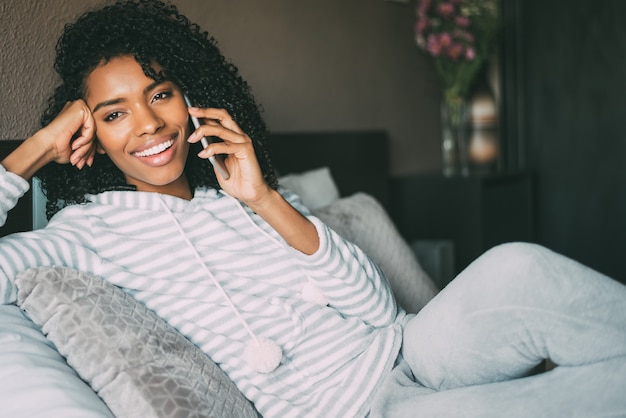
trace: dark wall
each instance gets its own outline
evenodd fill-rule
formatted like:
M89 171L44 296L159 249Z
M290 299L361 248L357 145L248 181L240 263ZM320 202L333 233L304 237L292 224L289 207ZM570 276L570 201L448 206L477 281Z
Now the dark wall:
M518 100L522 139L525 143L526 165L538 174L537 195L537 241L626 283L626 87L626 0L524 0L517 3L519 10L521 57L518 75L523 84L523 100Z

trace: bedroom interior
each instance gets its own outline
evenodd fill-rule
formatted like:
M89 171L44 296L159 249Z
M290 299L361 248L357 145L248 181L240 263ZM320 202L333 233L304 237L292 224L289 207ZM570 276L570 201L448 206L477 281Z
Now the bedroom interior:
M626 177L622 171L626 161L626 145L621 114L626 94L621 72L626 60L626 32L619 18L626 15L625 1L570 0L565 8L559 0L502 0L503 30L498 59L501 91L499 166L495 172L449 177L442 175L440 90L432 61L415 47L415 0L322 0L295 5L291 0L241 1L171 0L217 38L222 51L236 63L262 107L270 130L276 169L283 180L302 192L323 220L363 248L390 278L399 303L417 312L427 296L440 289L475 258L493 245L509 241L528 241L545 245L626 284L626 260L620 251L626 238ZM94 405L93 409L119 408L120 416L135 414L140 407L147 417L164 406L154 404L172 395L177 408L189 399L185 381L206 379L215 395L195 403L221 416L255 416L249 404L206 356L200 356L176 332L122 292L92 276L56 269L43 269L22 274L19 306L1 306L0 334L19 326L34 330L35 325L8 308L24 308L38 325L58 332L48 337L82 378L89 376L91 389L66 366L59 377L40 378L39 359L18 360L36 364L30 377L25 373L3 385L4 394L29 407L30 398L58 396L62 403L66 394L49 392L50 382L74 392L88 408L101 400L92 393L94 378L108 407ZM38 118L55 81L51 69L55 41L65 23L90 6L98 6L111 0L52 1L8 0L0 4L0 39L0 81L6 94L0 118L0 159L38 128ZM43 225L42 198L35 186L9 214L0 236ZM25 333L24 342L34 340L33 356L65 362L42 335ZM145 374L165 379L181 390L167 394L135 384ZM14 345L0 345L0 369L8 373L21 363L6 355ZM96 361L120 347L130 350L131 356ZM153 338L136 320L147 321L162 345L149 345ZM107 321L121 312L129 314L110 328ZM46 292L54 292L53 305L45 298ZM95 308L81 302L81 298L93 300ZM88 351L86 347L97 347L101 352ZM58 285L66 280L75 287Z
M395 2L379 0L337 2L324 0L296 8L288 0L276 0L265 6L252 1L210 3L189 0L177 2L181 10L211 30L223 51L237 64L262 106L271 131L280 134L384 131L388 138L388 185L392 195L386 205L407 240L457 241L455 272L488 247L502 240L529 240L543 244L621 281L626 281L626 260L618 250L626 237L626 225L621 216L626 210L623 127L621 113L625 96L621 76L626 38L617 18L626 12L626 3L615 1L574 0L565 9L558 1L503 1L503 32L500 61L502 95L500 132L502 172L494 176L519 176L510 187L495 187L495 195L490 194L490 179L441 177L439 88L431 59L417 50L414 40L414 2ZM1 34L6 41L0 57L0 79L7 93L0 118L0 140L23 138L36 129L39 115L54 79L50 69L54 42L63 24L85 8L102 2L65 2L51 6L41 2L11 0L3 2ZM497 192L515 196L521 204L506 208ZM446 215L434 220L421 219L446 204ZM418 193L434 192L427 199Z

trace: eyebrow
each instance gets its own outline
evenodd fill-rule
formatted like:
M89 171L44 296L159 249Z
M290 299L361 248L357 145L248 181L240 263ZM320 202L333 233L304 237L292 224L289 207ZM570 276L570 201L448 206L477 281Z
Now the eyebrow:
M92 112L92 113L96 113L100 108L107 106L115 105L123 102L126 99L120 98L116 98L114 99L106 100L97 104L94 108ZM166 82L167 81L154 81L154 82L150 84L143 90L143 94L145 94L157 86Z

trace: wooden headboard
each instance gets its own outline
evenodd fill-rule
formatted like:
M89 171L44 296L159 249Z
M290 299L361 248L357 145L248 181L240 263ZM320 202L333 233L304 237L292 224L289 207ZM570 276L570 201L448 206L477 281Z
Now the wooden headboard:
M280 175L300 172L326 166L330 169L332 175L342 196L347 196L359 191L365 192L377 198L384 207L388 208L389 159L388 136L384 131L376 131L354 132L341 132L281 133L275 133L271 135L272 155L275 168Z

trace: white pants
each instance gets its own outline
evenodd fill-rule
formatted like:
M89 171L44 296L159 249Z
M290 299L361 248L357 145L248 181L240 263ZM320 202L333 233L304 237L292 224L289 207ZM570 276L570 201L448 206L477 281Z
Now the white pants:
M400 360L374 399L370 417L565 417L626 416L626 286L573 261L537 245L517 243L501 245L487 252L468 267L406 325ZM529 372L545 359L549 359L558 365L554 370L528 377Z

